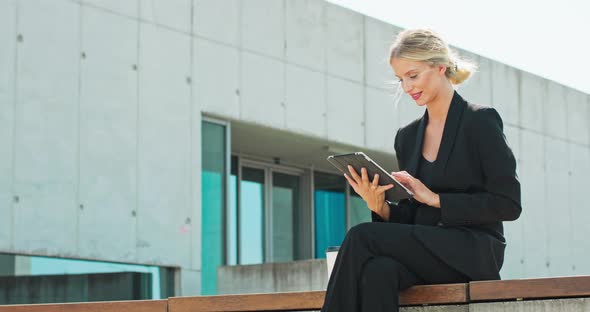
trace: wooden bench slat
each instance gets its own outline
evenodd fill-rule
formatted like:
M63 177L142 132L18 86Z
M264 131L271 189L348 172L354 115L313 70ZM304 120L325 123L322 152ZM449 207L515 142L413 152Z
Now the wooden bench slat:
M173 297L168 299L169 312L190 312L245 311L277 311L300 310L316 310L322 307L325 291L314 291L312 292L299 292L259 294L225 295L193 297Z
M546 278L489 281L469 282L469 296L471 301L496 301L510 299L525 298L535 299L565 297L575 297L590 296L590 276L574 276L570 277Z
M458 284L423 285L414 286L400 293L400 305L411 305L434 304L459 304L468 302L468 284L464 283Z
M318 310L322 307L325 295L325 291L317 291L313 292L302 292L259 294L222 295L214 296L188 297L177 297L169 298L169 312L187 312L191 311L198 312L234 311L275 311L298 310ZM445 304L454 304L467 303L468 299L468 284L445 284L443 285L428 285L414 286L400 294L400 305Z
M167 312L167 300L136 300L134 301L118 301L100 302L78 303L46 304L7 305L0 305L0 312L118 312L122 311L129 312Z

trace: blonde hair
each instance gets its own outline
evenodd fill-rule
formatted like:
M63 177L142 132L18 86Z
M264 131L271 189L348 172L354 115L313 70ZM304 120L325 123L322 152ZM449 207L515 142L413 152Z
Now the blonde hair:
M390 49L390 63L393 58L402 58L417 61L425 62L432 66L443 65L447 67L445 75L453 85L457 85L467 80L477 68L476 64L461 57L454 51L452 51L441 35L429 29L410 29L400 32Z

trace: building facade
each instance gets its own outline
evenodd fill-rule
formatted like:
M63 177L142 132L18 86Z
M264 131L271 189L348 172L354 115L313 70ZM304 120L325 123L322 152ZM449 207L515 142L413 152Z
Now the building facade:
M392 83L395 78L387 62L388 48L399 28L321 0L124 0L0 0L0 250L3 275L46 274L47 258L90 262L84 273L127 271L173 274L174 295L216 294L219 266L252 265L322 258L326 247L339 244L349 226L369 220L368 210L326 159L329 154L362 150L390 171L396 169L393 145L395 130L424 114L406 95L395 105ZM502 278L514 278L590 274L590 231L586 195L590 173L590 95L458 48L459 53L479 63L479 72L457 90L469 101L495 107L503 118L506 137L517 157L524 211L517 221L504 223L508 244ZM66 265L62 274L72 274Z

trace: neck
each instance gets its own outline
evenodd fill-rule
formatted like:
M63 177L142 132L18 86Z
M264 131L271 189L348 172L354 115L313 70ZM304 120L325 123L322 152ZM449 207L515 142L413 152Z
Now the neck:
M429 122L440 123L444 123L446 119L451 102L454 92L452 84L448 83L442 89L436 97L431 102L427 104L427 108L429 120Z

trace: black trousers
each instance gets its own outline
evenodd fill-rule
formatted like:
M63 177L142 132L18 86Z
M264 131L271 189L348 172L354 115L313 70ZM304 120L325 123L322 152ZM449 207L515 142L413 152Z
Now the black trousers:
M349 230L339 250L328 285L322 312L333 312L364 311L377 312L381 311L394 312L399 311L399 292L414 285L469 282L469 278L443 262L423 246L421 242L415 239L412 232L419 229L425 225L413 225L393 223L373 222L358 224Z

